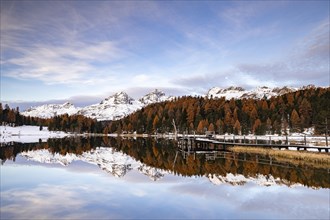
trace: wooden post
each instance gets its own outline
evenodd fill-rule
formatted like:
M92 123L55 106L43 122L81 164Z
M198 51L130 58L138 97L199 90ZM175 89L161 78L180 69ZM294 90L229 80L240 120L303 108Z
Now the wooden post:
M245 143L245 134L244 137L244 142L242 143Z
M257 135L255 138L255 144L257 144Z
M288 145L288 136L286 134L286 145Z
M235 135L233 135L233 143L235 143Z
M328 148L328 137L326 135L326 145Z
M271 145L271 135L269 138L269 145Z
M328 126L327 117L326 119L326 136L325 134L326 140L326 145L328 148Z
M304 144L307 145L306 136L305 134L304 139Z

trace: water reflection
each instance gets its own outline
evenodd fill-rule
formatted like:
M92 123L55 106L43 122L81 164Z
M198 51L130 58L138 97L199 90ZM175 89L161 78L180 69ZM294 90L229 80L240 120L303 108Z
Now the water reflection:
M1 219L115 219L132 218L153 219L157 218L216 219L325 219L329 219L329 175L326 169L314 167L301 167L293 164L259 163L253 155L234 155L230 153L187 154L177 151L176 144L173 140L156 139L85 138L87 139L72 139L50 140L46 143L28 144L19 144L0 149L0 156L2 161L1 172Z
M146 139L142 138L134 139L110 138L81 138L79 139L50 139L47 143L27 144L18 144L0 149L0 157L3 164L7 160L14 160L18 154L31 161L67 165L75 161L81 161L87 163L96 165L103 170L117 177L122 177L132 170L136 170L148 176L155 181L161 178L165 175L171 173L182 176L196 176L207 177L214 184L228 183L234 185L241 185L252 181L261 185L269 186L278 184L282 185L293 186L299 184L310 187L317 188L330 188L329 175L329 170L321 166L315 167L285 163L269 157L244 153L222 152L190 153L178 151L175 140L161 139Z

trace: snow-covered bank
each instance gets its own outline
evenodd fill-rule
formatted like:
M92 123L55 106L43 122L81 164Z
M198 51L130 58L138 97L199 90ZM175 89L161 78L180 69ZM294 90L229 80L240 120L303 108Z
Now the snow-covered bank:
M30 143L39 142L40 138L41 140L42 141L47 141L48 138L62 138L70 135L72 135L61 131L50 131L49 132L48 127L43 127L41 131L39 126L20 126L16 127L4 126L0 126L0 143L18 142L25 143Z

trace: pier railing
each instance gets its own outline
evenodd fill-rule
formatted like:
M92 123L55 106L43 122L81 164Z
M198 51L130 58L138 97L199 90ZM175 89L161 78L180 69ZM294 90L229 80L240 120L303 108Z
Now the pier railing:
M329 146L327 144L326 138L321 137L299 136L249 136L221 135L207 136L183 135L178 138L178 147L181 149L191 151L200 151L221 150L225 150L227 146L234 146L236 145L250 147L263 147L283 149L283 148L293 150L312 150L322 152L329 152ZM313 145L317 142L317 146Z

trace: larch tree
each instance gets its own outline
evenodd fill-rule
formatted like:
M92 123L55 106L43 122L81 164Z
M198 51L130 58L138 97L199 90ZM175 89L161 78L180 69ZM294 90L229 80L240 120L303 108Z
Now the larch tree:
M215 131L215 128L213 123L210 123L208 127L208 131Z
M301 130L301 126L300 122L301 123L299 115L295 109L294 108L291 114L290 121L291 119L291 127L293 132L300 132Z
M239 120L236 120L235 124L234 125L234 134L239 135L241 135L241 126Z

